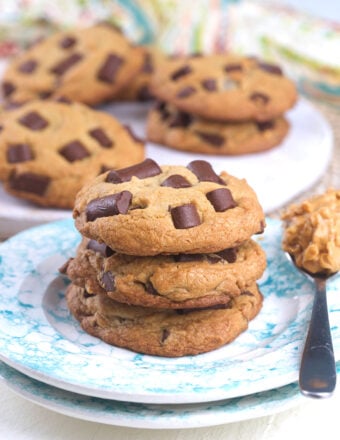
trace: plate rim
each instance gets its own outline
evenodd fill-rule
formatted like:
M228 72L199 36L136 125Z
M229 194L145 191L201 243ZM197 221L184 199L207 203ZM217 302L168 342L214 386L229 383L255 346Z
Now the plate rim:
M8 388L20 396L35 404L60 414L69 416L77 419L95 422L113 426L148 429L152 430L163 429L179 429L209 427L244 421L279 413L292 408L301 403L304 398L300 393L296 382L275 389L221 401L197 403L194 407L187 405L175 405L167 404L163 405L105 400L77 394L66 390L62 390L32 378L1 362L0 367L0 378ZM117 414L110 404L121 406L126 404L133 406L126 416ZM103 411L95 411L92 403L107 403L107 409ZM240 403L241 413L237 411L230 413L227 408L235 403L236 407ZM54 400L41 397L40 390L41 386L47 390L49 397L54 397ZM20 381L24 381L25 387L14 382L10 376L14 374ZM65 406L65 399L75 399L73 406ZM185 416L174 413L174 408L185 411ZM151 413L141 417L140 413L142 409ZM219 408L218 415L214 414L214 406ZM9 372L9 377L5 377L3 370ZM133 416L138 410L140 417L137 418ZM55 394L59 394L57 404L55 400ZM36 395L31 390L32 388L36 390ZM84 409L88 401L89 407ZM265 403L267 408L261 408ZM264 403L263 398L269 400ZM340 369L339 365L338 374Z

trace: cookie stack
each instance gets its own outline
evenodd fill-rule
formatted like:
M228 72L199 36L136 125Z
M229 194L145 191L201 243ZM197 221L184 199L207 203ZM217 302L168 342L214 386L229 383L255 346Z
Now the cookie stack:
M256 316L262 306L262 296L256 284L266 266L265 253L251 237L264 229L264 214L255 194L245 180L238 179L224 172L217 176L208 162L199 160L184 166L160 166L150 158L141 163L124 169L109 171L100 175L78 193L73 213L76 227L83 236L75 257L69 260L62 269L72 281L67 291L67 300L70 311L80 322L85 331L111 344L147 354L173 357L207 352L229 343L248 327L248 322Z
M296 103L297 93L294 83L286 77L278 66L266 63L252 57L245 57L229 54L225 54L176 59L168 59L158 66L152 78L151 89L152 93L159 101L155 108L148 115L147 134L148 140L180 150L219 155L237 155L267 150L279 144L288 133L289 125L283 114Z

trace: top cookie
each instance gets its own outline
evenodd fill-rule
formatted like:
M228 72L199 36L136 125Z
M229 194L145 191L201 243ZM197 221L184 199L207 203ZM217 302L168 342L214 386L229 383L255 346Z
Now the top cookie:
M107 24L99 24L89 28L59 32L34 45L25 52L14 59L5 72L2 84L4 99L16 102L24 102L32 99L61 96L87 104L96 104L112 98L136 75L143 63L143 52L140 48L132 46L120 31L114 27Z
M99 176L91 183L82 188L77 196L73 213L76 227L83 235L104 243L118 252L133 255L149 255L181 253L204 253L215 252L235 246L251 237L253 234L262 232L265 224L264 215L255 193L245 181L232 176L223 171L219 177L208 162L197 160L190 163L186 166L159 166L150 158L143 162L125 169L107 172Z
M215 120L242 120L253 119L259 121L265 121L277 117L294 105L297 97L297 93L294 83L287 78L283 76L281 69L277 66L259 61L255 59L228 54L229 55L218 55L200 56L182 59L170 59L162 63L156 70L151 83L151 90L154 95L161 100L172 103L181 110Z

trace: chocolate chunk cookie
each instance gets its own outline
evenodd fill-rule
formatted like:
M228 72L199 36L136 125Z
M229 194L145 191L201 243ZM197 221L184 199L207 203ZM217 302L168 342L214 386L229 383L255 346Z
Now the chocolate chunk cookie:
M211 253L235 246L250 238L253 234L262 232L265 224L263 211L254 192L244 179L239 179L223 172L219 177L208 162L199 160L191 162L186 166L160 166L150 158L141 163L124 169L109 171L99 176L78 193L73 213L75 224L81 234L96 241L103 242L112 249L121 253L141 256L178 253Z
M148 113L147 128L147 136L148 140L168 146L175 149L200 153L219 155L238 155L258 152L270 149L277 145L284 139L287 134L289 129L289 125L286 119L282 117L272 120L263 122L255 121L233 122L225 122L208 120L188 113L179 111L175 107L164 102L160 102Z
M251 286L236 298L231 300L227 305L203 309L175 310L146 308L122 304L111 299L105 294L88 295L83 288L71 284L68 288L66 295L69 308L71 312L80 323L83 329L90 334L97 337L110 344L146 354L170 357L193 355L210 351L229 343L248 328L248 322L254 318L260 310L262 305L262 295L255 284Z
M254 58L221 54L166 60L157 68L152 80L151 91L159 99L173 104L182 111L199 115L208 119L227 121L232 120L249 120L266 121L274 119L289 109L296 103L297 93L294 83L282 74L281 70L278 66L262 62Z
M85 288L88 293L105 293L116 301L145 307L170 308L206 307L218 304L228 303L230 299L238 295L262 276L266 263L265 253L255 241L249 240L235 248L231 248L215 254L198 254L160 255L153 257L138 257L115 253L105 245L88 239L84 239L78 249L77 256L68 263L66 273L73 283Z
M85 183L91 180L106 169L115 169L138 162L144 158L144 145L135 138L129 130L108 114L93 110L81 104L65 102L41 101L33 101L14 110L3 112L0 116L1 135L0 140L0 180L4 181L5 189L14 196L30 200L40 205L72 209L76 194Z
M90 28L70 30L57 33L38 43L14 59L5 72L2 84L3 95L6 100L21 102L33 99L57 96L63 96L76 101L88 104L97 104L112 98L137 74L143 63L143 51L139 48L131 45L127 38L116 28L107 24L99 24Z

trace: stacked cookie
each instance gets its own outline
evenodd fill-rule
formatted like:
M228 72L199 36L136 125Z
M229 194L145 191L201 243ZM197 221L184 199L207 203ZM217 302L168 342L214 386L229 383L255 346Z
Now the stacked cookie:
M224 172L218 176L207 161L193 161L187 166L160 166L150 158L141 163L124 169L108 171L84 186L77 196L74 209L75 225L83 237L76 256L68 261L62 270L73 281L66 292L69 309L87 332L111 344L143 353L170 357L202 353L221 347L234 339L248 327L248 322L256 316L262 306L262 296L256 284L266 266L265 254L259 245L251 239L252 235L264 231L264 214L255 194L245 180L238 179Z
M151 91L160 103L149 113L147 128L148 140L181 150L218 155L234 155L257 152L269 149L279 144L288 133L289 125L283 114L296 103L297 93L294 83L286 77L278 66L262 62L252 57L245 57L229 54L225 54L166 60L158 66L152 78Z

